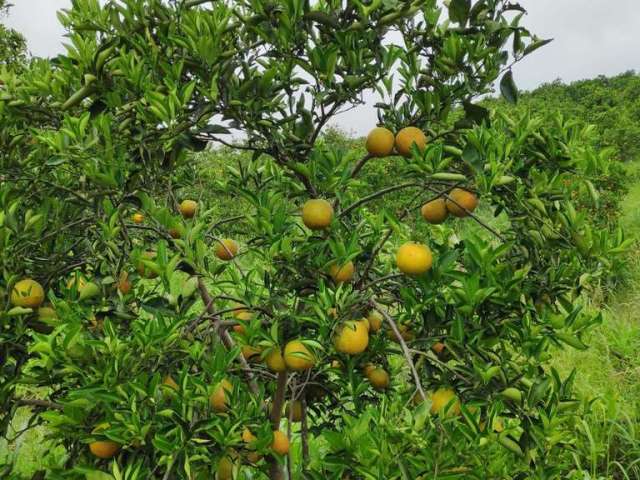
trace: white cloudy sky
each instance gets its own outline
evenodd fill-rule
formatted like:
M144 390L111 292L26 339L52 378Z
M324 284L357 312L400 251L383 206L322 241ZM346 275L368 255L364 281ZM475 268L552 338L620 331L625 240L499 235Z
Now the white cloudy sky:
M520 0L529 12L523 23L542 38L555 38L554 42L525 60L517 66L515 73L518 87L530 90L541 83L560 78L567 81L593 77L602 74L610 75L633 69L640 70L640 0ZM56 16L56 10L70 6L71 0L11 0L14 6L6 23L26 35L31 53L40 56L51 56L61 52L64 32L59 25ZM360 134L369 130L377 122L372 107L362 107L342 115L337 123L347 130Z

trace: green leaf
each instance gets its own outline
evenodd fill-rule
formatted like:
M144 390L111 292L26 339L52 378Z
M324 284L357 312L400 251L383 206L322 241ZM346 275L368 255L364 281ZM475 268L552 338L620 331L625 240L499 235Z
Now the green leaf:
M451 0L449 7L449 15L450 19L454 22L460 23L462 25L466 24L469 14L471 7L471 0Z
M502 95L509 103L516 104L518 100L518 90L513 78L513 74L511 70L507 71L501 79L500 86L500 90Z
M462 155L463 160L478 172L481 172L483 168L483 161L480 153L472 143L468 143L465 148Z
M545 39L543 40L537 40L528 45L524 50L523 55L524 56L528 55L538 49L548 44L554 40L552 39Z

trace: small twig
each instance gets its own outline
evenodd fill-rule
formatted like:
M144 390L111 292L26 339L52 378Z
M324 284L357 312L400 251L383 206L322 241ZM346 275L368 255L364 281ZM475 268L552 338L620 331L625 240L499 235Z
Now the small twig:
M373 158L375 157L371 156L373 155L367 154L365 156L356 163L353 169L351 174L351 178L354 178L364 166L367 162Z
M404 356L413 375L416 387L423 401L426 400L426 396L422 387L418 373L412 360L410 352L395 322L391 316L372 299L369 304L382 315L389 324L401 346Z
M396 191L406 188L419 187L425 186L424 184L415 182L409 182L404 184L394 185L386 188L374 193L367 196L363 197L346 208L337 216L340 218L346 215L363 204L387 194Z
M273 431L279 430L287 383L287 372L278 372L276 390L274 395L272 407L270 415L270 422ZM268 459L270 466L270 479L279 479L283 478L283 471L275 455L270 455Z
M304 475L306 471L306 466L309 462L309 455L308 434L307 411L307 406L306 397L307 396L303 395L300 401L301 401L302 410L301 429L302 453L302 474Z
M362 287L362 290L367 290L373 286L379 283L385 282L385 281L397 278L403 277L405 275L401 274L395 273L394 274L390 274L373 280L367 284Z
M52 409L61 410L65 407L63 405L58 403L44 400L34 399L21 399L16 399L16 405L21 406L42 407Z

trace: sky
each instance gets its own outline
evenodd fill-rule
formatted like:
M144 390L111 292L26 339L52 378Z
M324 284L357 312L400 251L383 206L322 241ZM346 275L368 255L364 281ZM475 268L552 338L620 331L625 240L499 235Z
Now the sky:
M520 3L529 11L522 24L542 38L554 38L553 42L516 65L514 75L519 88L529 90L545 82L549 82L559 78L567 82L602 75L612 75L629 70L640 70L640 0L521 0ZM6 23L25 35L30 51L36 56L53 56L63 51L62 45L64 32L56 17L56 10L69 7L71 0L9 0L14 6ZM338 117L335 123L346 131L359 135L364 134L375 125L376 117L371 101Z

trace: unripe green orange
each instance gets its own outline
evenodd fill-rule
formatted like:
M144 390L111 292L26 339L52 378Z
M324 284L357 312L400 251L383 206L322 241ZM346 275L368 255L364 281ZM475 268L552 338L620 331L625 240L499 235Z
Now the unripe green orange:
M389 130L383 127L375 127L368 135L366 141L366 149L369 154L374 157L384 157L389 155L393 152L395 139L393 133Z

